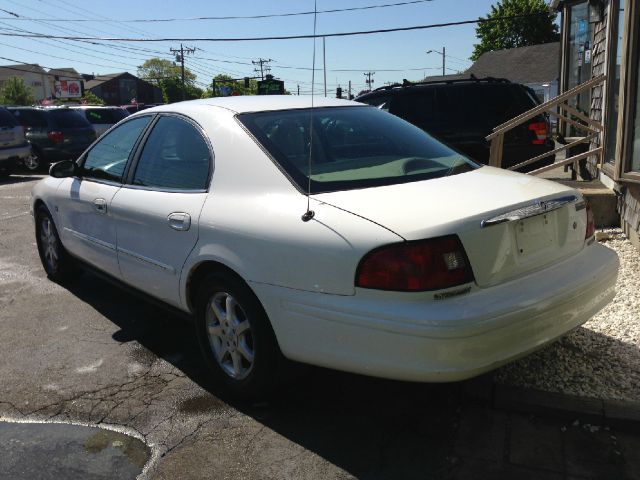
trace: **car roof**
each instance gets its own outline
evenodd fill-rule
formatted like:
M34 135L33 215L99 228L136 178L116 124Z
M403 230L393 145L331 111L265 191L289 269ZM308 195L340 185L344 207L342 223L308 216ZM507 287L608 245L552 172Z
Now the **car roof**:
M114 109L123 110L123 108L119 106L96 105L72 105L67 108L74 109Z
M222 97L194 100L158 106L145 110L145 112L150 113L154 111L170 111L174 108L183 112L188 110L191 106L195 107L200 106L214 106L223 108L238 113L262 111L284 110L308 108L312 107L312 96L284 95L257 95L255 96L244 96ZM342 106L357 106L362 107L362 103L346 100L313 96L313 106L319 108L323 107Z

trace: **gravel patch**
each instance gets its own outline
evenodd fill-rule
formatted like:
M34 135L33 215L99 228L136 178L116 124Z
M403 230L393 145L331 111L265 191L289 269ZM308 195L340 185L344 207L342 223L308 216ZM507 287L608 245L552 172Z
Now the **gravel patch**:
M628 240L620 229L607 229L600 232L601 243L617 252L621 262L614 300L598 314L582 326L557 342L514 363L507 365L496 371L495 381L499 383L594 398L640 401L640 253Z

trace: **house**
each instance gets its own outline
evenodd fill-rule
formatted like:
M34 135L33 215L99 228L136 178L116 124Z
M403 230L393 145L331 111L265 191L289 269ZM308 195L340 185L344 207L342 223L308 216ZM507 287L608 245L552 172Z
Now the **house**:
M468 78L472 75L479 78L489 77L502 78L531 87L539 97L541 101L546 101L556 96L558 92L560 53L560 42L553 42L544 44L492 51L482 54L464 73L425 78L429 81L444 81Z
M129 104L133 102L142 103L159 103L163 102L162 92L160 88L127 72L122 72L95 76L85 82L85 89L90 91L103 100L108 105L122 105Z
M607 78L580 94L573 102L575 108L603 126L602 132L592 141L591 149L602 147L602 154L591 156L588 160L588 167L592 175L597 176L603 184L618 194L618 208L622 226L631 241L640 249L640 20L640 0L552 0L551 8L560 12L562 25L560 80L560 93L603 75ZM570 129L571 125L564 125L564 129Z
M0 66L0 87L8 79L14 77L22 78L27 86L31 89L35 101L38 102L50 97L54 94L53 83L49 80L48 72L37 64L19 64L15 65Z

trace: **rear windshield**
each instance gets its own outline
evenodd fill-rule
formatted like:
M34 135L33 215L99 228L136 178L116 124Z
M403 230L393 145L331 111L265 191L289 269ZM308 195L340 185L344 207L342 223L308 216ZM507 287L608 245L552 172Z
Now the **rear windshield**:
M65 128L86 127L90 126L88 122L84 116L76 111L70 110L61 109L59 110L50 110L49 113L53 119L56 124L58 128Z
M18 122L12 114L4 108L0 108L0 128L14 127L18 126Z
M397 117L372 107L335 107L293 110L240 114L239 119L302 191L306 191L310 177L312 193L336 191L410 182L442 177L469 171L479 166L474 162L439 142L425 132ZM311 129L313 133L313 153L310 159Z
M38 110L32 109L12 109L11 112L22 126L28 127L45 128L48 126L47 121L43 112Z

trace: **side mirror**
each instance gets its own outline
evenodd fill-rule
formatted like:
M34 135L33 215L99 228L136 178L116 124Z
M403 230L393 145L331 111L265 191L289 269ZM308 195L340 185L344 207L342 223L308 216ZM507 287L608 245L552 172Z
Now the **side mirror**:
M77 166L75 162L71 160L64 160L59 162L58 162L51 165L49 171L49 175L55 178L66 178L71 177L75 175L77 171Z

